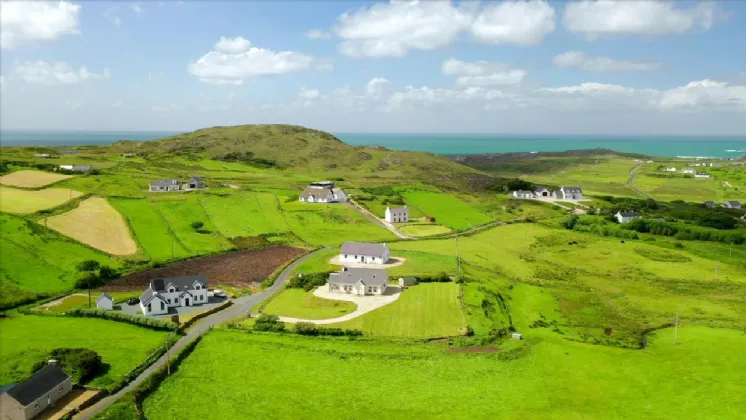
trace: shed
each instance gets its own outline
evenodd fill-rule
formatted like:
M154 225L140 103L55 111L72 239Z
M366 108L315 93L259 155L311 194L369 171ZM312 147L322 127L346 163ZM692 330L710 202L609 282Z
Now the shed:
M98 309L107 310L112 310L113 308L113 297L107 293L104 292L97 297L96 301L97 307Z
M522 334L518 333L512 333L512 337L513 339L517 339L522 340L523 338Z
M410 286L413 286L418 284L418 280L416 278L412 277L401 277L403 278L399 278L399 285L402 289L406 288Z

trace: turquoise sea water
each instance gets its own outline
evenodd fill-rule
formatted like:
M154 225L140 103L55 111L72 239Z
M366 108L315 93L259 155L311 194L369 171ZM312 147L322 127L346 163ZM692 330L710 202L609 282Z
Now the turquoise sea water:
M488 153L557 151L599 148L658 156L715 157L738 157L746 155L746 136L711 137L701 136L611 136L567 135L511 135L469 134L406 134L334 133L338 138L351 145L383 146L395 150L425 151L444 155ZM179 132L143 132L57 131L1 131L0 136L0 145L5 146L61 146L109 144L119 140L129 140L146 141L177 134Z

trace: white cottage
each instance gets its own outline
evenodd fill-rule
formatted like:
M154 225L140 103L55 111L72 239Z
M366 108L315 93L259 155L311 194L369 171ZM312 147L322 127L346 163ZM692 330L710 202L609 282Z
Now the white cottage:
M537 187L534 192L537 197L547 197L551 196L551 191L545 187Z
M339 273L331 273L327 282L327 287L330 292L353 294L360 296L369 295L380 295L384 294L388 286L388 274L385 269L373 268L365 268L343 267Z
M534 193L530 191L512 191L512 196L516 198L527 199L531 199L535 197Z
M385 211L385 218L386 222L393 223L405 223L409 221L409 211L407 206L402 207L396 207L392 208L388 206Z
M159 179L149 183L149 190L152 192L156 192L177 191L181 189L180 181L176 179Z
M695 174L696 172L697 171L693 168L686 168L682 169L681 173L686 174Z
M341 249L339 257L340 262L345 263L383 264L387 262L390 258L390 252L386 244L351 242L345 242Z
M96 300L97 308L103 310L112 310L114 301L112 296L107 293L104 292L98 296Z
M330 181L320 181L311 183L308 187L306 187L299 197L299 201L313 203L324 203L343 202L347 200L347 196L340 188L336 188L334 182Z
M140 296L140 307L144 315L160 315L167 314L170 307L189 306L200 305L208 302L208 278L204 275L200 274L167 278L160 278L151 280L148 289Z
M45 366L27 378L17 383L13 383L0 387L0 420L28 420L37 416L66 396L72 389L72 379L70 375L63 371L56 360L49 360Z
M702 172L699 172L694 175L696 179L697 178L704 179L709 179L713 177L710 174Z
M637 211L620 211L615 214L615 216L618 222L623 224L628 223L634 220L642 217L641 213Z
M553 192L552 195L554 198L562 200L579 200L583 198L582 189L579 187L562 187L558 190Z

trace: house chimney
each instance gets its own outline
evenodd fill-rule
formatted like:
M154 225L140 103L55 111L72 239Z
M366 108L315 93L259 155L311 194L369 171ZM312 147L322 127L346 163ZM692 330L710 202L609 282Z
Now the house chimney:
M48 359L48 366L56 366L58 365L58 361L54 359L50 359L49 361Z

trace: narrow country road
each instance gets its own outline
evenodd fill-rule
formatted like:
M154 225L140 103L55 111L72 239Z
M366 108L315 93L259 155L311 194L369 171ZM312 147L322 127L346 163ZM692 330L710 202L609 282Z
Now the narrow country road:
M154 372L166 364L170 354L176 354L189 343L208 330L213 326L245 315L248 310L271 296L281 288L289 279L292 272L298 265L319 253L331 248L327 247L310 253L296 260L283 270L273 285L261 293L246 296L233 300L233 305L223 310L199 320L172 346L168 353L162 356L129 384L118 392L103 399L74 417L76 419L88 419L96 415L115 402L123 395L133 389Z
M626 184L628 187L640 195L648 199L655 199L647 194L643 192L636 187L633 184L637 177L636 170L643 166L644 163L640 163L634 167L630 169L629 173L630 177L627 181Z
M361 206L354 202L353 200L349 199L349 201L343 203L343 204L359 213L369 221L392 232L396 236L401 239L417 239L417 238L406 235L401 232L393 225L382 220L365 209Z

